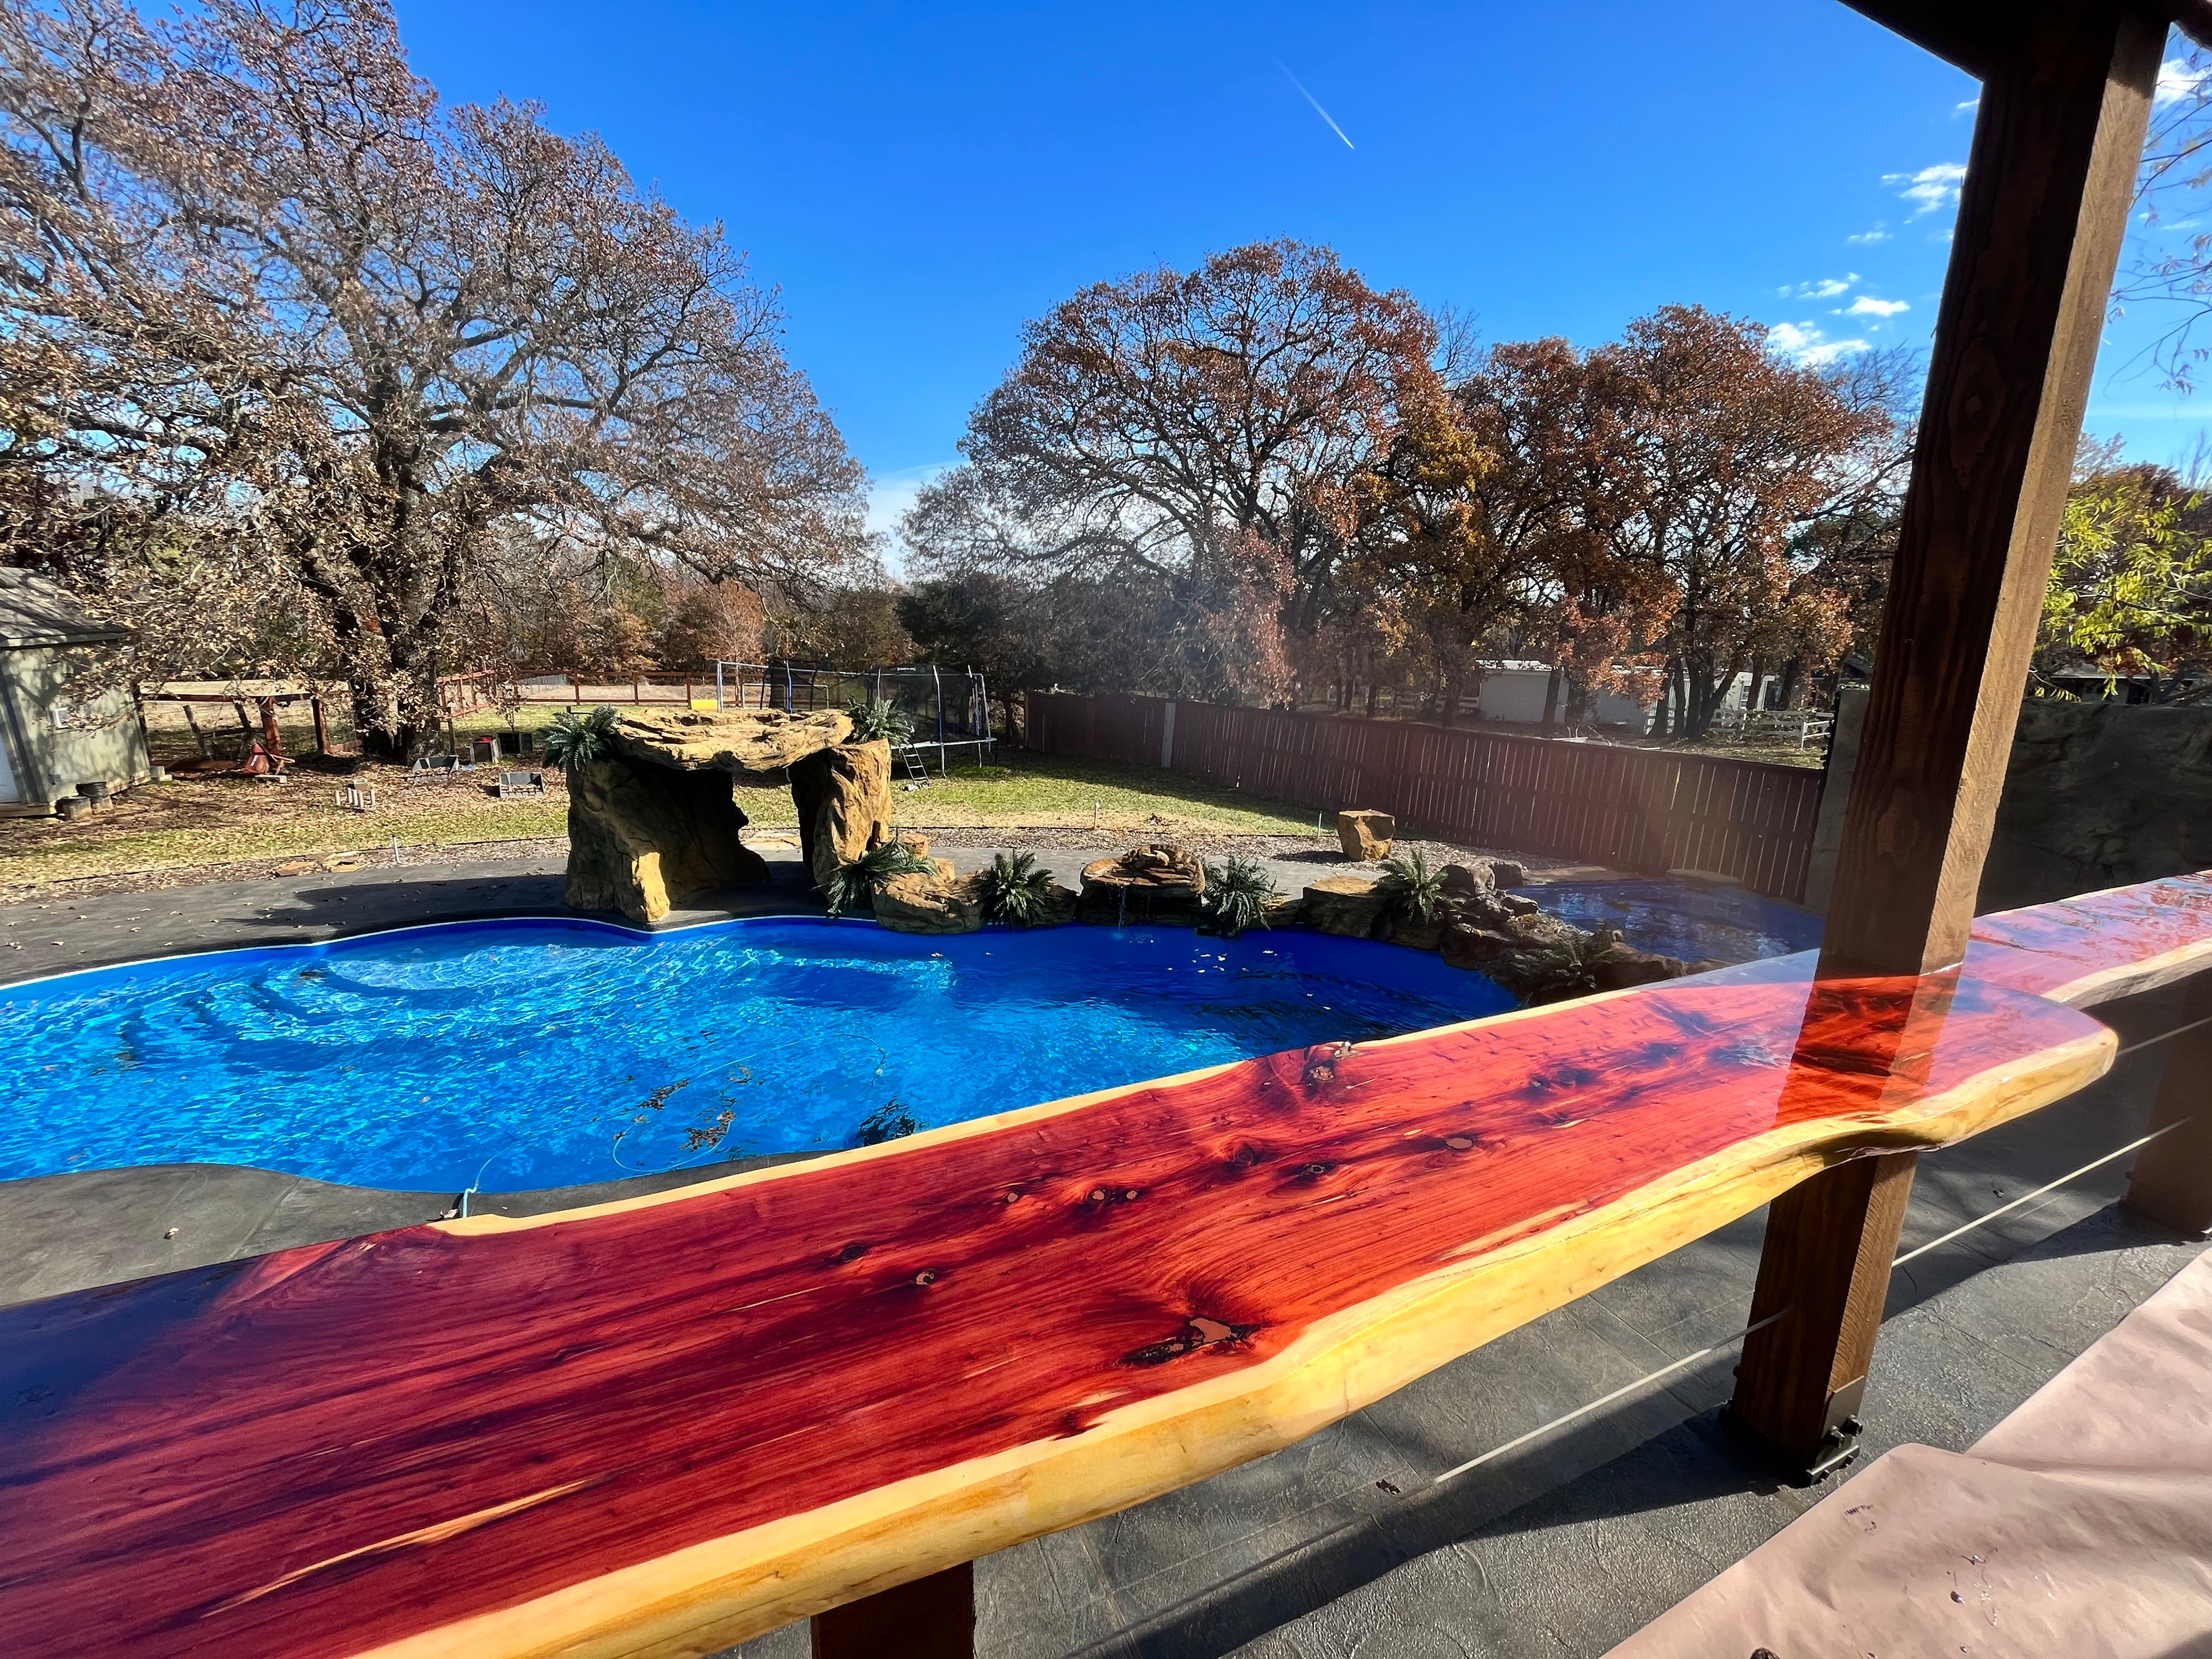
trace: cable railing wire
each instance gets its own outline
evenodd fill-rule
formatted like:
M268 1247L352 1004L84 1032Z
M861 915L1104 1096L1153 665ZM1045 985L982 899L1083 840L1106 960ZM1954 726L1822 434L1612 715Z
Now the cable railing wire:
M1430 1497L1451 1481L1625 1399L1653 1384L1732 1348L1753 1334L1787 1317L1795 1309L1786 1308L1711 1345L1686 1355L1424 1481L1408 1492L1391 1492L1406 1503ZM1182 1599L1133 1626L1075 1650L1067 1659L1096 1659L1140 1638L1143 1632L1170 1623L1176 1616L1240 1583L1250 1581L1282 1563L1370 1525L1378 1517L1373 1511L1356 1516L1313 1537L1289 1546L1201 1592ZM2142 1136L1969 1222L1893 1259L1893 1269L1953 1242L2154 1141L2184 1125L2178 1121ZM2212 1022L2203 1019L2119 1051L2124 1054Z

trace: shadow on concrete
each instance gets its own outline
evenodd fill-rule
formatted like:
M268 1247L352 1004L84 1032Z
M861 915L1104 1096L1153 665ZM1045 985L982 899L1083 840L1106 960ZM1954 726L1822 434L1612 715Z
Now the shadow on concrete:
M1592 1455L1619 1431L1618 1415L1597 1414L1447 1486L1417 1490L1392 1503L1370 1493L1358 1498L1364 1511L1144 1619L1076 1656L1136 1655L1146 1659L1218 1659L1437 1551L1687 1508L1712 1500L1771 1498L1785 1490L1778 1471L1728 1427L1721 1406L1730 1385L1733 1355L1723 1353L1669 1384L1673 1392L1712 1401L1687 1419L1601 1463ZM2111 1205L2015 1257L2052 1264L2179 1241L2178 1234ZM1805 1491L1769 1524L1777 1525L1836 1488L1833 1481ZM1999 1263L1972 1257L1942 1277L1944 1290ZM1546 1487L1545 1468L1581 1470L1527 1498L1530 1486ZM1916 1306L1941 1292L1931 1288L1908 1297L1902 1307ZM1903 1310L1893 1297L1890 1318Z

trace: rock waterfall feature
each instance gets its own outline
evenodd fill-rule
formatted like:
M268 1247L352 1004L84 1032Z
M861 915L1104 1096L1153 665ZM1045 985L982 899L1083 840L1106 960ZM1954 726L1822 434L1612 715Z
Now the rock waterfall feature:
M685 897L709 889L769 879L767 863L739 841L747 820L732 792L739 776L758 782L787 775L793 791L807 860L818 882L847 860L890 839L889 751L884 742L850 744L851 721L840 711L793 717L776 709L713 712L639 709L617 719L600 758L571 768L567 903L577 908L617 910L641 925L657 922Z

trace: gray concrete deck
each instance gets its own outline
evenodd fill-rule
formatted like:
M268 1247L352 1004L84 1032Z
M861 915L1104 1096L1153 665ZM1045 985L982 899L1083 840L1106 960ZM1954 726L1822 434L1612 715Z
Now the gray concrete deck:
M988 1558L979 1565L980 1650L995 1659L1083 1654L1202 1659L1239 1651L1279 1658L1597 1655L1769 1536L1821 1494L1776 1486L1718 1425L1735 1355L1728 1350L1440 1489L1422 1490L1433 1475L1739 1329L1747 1309L1764 1219L1755 1214L1490 1345L1296 1447L1118 1516ZM1866 1408L1870 1454L1906 1440L1962 1449L2202 1249L2116 1206L2124 1159L1899 1270ZM371 1193L250 1170L188 1165L0 1182L0 1303L428 1218L452 1195ZM316 938L458 916L541 913L558 907L556 873L504 865L381 870L30 904L0 911L0 982L151 954ZM1923 1160L1905 1244L1932 1238L2140 1134L2164 1050L2154 1043L2124 1057L2111 1078L2057 1107ZM2177 994L2168 991L2100 1011L2130 1044L2172 1029ZM750 914L811 908L793 855L771 848L777 881L735 897ZM799 1659L806 1634L795 1626L737 1650L749 1659ZM556 1207L603 1194L596 1190L490 1200L499 1206ZM951 854L964 869L990 855L964 848Z

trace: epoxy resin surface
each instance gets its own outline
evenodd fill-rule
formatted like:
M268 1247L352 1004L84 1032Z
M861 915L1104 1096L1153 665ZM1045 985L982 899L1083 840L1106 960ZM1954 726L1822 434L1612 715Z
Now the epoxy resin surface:
M1310 1043L1372 1038L1501 1012L1513 1000L1492 982L1421 952L1297 931L1215 940L1178 929L1069 927L922 939L859 921L749 921L648 937L590 922L547 919L413 928L325 945L246 950L101 969L0 989L0 1054L8 1056L9 1110L0 1117L0 1178L172 1161L242 1164L340 1182L391 1188L515 1190L576 1184L760 1154L831 1148Z

